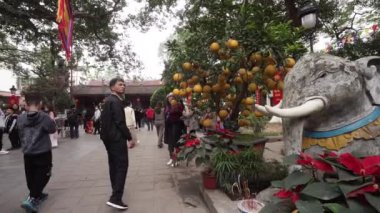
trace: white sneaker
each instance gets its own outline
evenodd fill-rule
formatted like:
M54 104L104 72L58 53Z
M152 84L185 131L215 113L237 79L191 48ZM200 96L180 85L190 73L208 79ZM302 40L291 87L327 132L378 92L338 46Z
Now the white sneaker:
M171 158L167 163L168 166L172 164L173 162L173 160Z
M10 152L8 151L2 150L1 149L0 154L8 154Z

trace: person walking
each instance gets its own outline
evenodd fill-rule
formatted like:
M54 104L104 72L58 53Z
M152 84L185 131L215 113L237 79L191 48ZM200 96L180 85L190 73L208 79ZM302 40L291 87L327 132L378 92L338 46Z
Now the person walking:
M148 109L147 108L145 115L146 113L146 122L148 127L148 131L153 131L153 124L155 115L155 111L154 110L150 105Z
M158 148L162 148L163 146L163 139L165 128L165 110L163 106L162 102L158 102L155 108L155 112L154 123L155 125L158 138L158 140L157 144Z
M3 134L5 127L5 115L1 108L0 109L0 154L7 154L10 152L3 150L3 141L2 143Z
M56 126L54 121L45 113L40 111L42 97L37 94L26 94L25 99L28 106L28 111L20 116L18 120L18 127L20 135L20 139L22 144L22 151L24 155L24 164L27 186L29 190L29 196L22 202L21 207L30 212L37 212L41 202L47 199L48 194L43 193L43 190L49 181L51 176L52 160L52 147L49 135L56 132Z
M52 146L52 148L54 148L58 147L58 133L56 130L56 132L49 135ZM53 107L49 106L44 106L44 112L49 115L49 116L55 123L55 117L56 117Z
M167 163L167 165L171 165L173 167L177 165L175 152L174 151L177 146L178 141L180 137L184 131L184 124L182 119L181 119L184 108L182 102L176 100L172 94L173 93L170 93L167 98L167 103L165 109L165 133L164 140L168 145L168 147L170 159Z
M136 124L135 113L132 107L131 106L131 102L127 101L126 103L126 107L124 109L126 124L131 134L132 139L133 140L129 142L128 146L129 148L133 148L138 142L136 131Z
M71 105L71 110L69 111L67 116L68 120L68 122L70 129L70 139L79 138L79 122L80 118L77 110L74 105L72 107Z
M98 106L96 106L95 108L94 117L93 115L94 129L94 133L92 134L96 135L98 131L99 134L100 132L100 120L101 112Z
M123 202L122 198L124 191L124 187L127 175L129 161L128 160L128 154L127 141L133 140L132 139L130 132L126 125L123 100L125 91L125 84L123 79L119 78L114 78L110 80L109 86L112 94L106 97L101 116L101 128L100 137L104 144L108 155L109 171L110 178L112 189L112 194L106 204L112 207L120 210L124 210L128 209L128 205Z
M9 107L6 112L5 127L5 132L8 133L8 136L12 146L11 148L6 151L8 151L18 149L22 146L21 145L18 132L17 122L18 116L15 112L14 108L13 107Z

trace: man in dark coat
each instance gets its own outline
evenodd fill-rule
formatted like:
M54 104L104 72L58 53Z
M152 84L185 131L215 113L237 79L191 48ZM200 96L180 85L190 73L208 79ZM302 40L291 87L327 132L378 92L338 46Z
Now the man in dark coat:
M101 115L101 129L100 136L105 146L108 155L109 171L112 188L112 195L106 205L122 210L128 209L128 205L123 203L122 199L128 167L128 154L127 141L132 140L130 132L126 125L123 102L125 90L125 84L123 79L119 78L113 78L110 82L109 86L112 93L106 98Z

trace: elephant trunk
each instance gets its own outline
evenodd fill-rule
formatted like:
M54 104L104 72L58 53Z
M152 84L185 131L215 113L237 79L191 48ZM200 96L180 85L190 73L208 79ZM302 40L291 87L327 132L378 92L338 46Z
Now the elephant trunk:
M303 135L304 119L302 118L283 118L283 139L285 147L285 152L286 156L288 155L295 154L299 154L302 150L302 139Z

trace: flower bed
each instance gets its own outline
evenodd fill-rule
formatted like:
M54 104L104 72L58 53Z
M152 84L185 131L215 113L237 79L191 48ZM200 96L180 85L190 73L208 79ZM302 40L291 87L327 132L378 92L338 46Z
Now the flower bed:
M290 213L296 209L300 212L331 212L335 213L360 212L366 213L375 212L380 212L380 191L379 187L380 181L380 156L369 156L362 158L356 157L349 153L345 153L340 155L331 152L314 158L308 154L302 153L298 156L291 156L287 158L288 164L299 164L303 169L294 172L281 181L276 181L272 182L272 186L280 188L280 190L275 194L276 198L271 205L267 205L260 213L265 213L278 212L278 209L283 209Z

